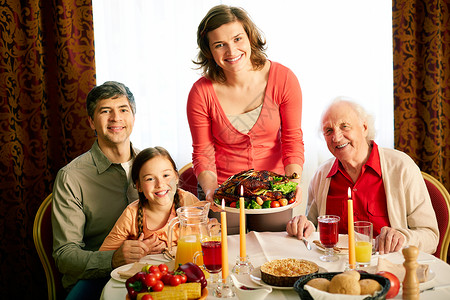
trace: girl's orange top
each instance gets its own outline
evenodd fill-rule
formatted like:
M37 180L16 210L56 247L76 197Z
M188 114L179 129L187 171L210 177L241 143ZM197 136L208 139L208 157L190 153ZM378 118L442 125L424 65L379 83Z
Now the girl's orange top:
M113 228L104 241L99 250L100 251L116 250L122 245L125 240L133 240L137 239L138 229L137 219L138 205L139 200L136 200L127 206L127 207L116 222ZM144 225L143 231L145 240L155 234L163 241L167 244L168 242L168 224L172 219L176 217L175 205L173 205L167 223L162 228L155 230L150 230ZM178 192L180 199L180 206L185 206L193 204L199 201L197 197L189 192L178 188ZM143 224L146 224L145 213L144 215ZM176 238L179 234L174 234Z

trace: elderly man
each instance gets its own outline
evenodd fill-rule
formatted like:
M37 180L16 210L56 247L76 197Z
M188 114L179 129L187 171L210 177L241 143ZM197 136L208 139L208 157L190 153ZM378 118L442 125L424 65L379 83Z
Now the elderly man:
M67 299L99 299L102 288L109 278L112 269L121 265L137 261L149 251L147 241L133 240L126 241L118 250L101 252L97 251L126 206L138 198L138 193L130 178L131 165L138 151L131 146L130 137L134 124L136 107L133 95L127 87L121 83L110 81L92 89L88 95L86 103L90 126L96 132L97 138L90 150L75 159L59 171L54 184L52 210L53 242L53 253L58 269L63 275L62 284L70 292Z
M382 254L397 251L406 245L414 245L424 252L434 253L439 240L439 233L436 218L427 189L419 169L412 159L404 153L396 150L378 147L374 140L374 131L373 118L358 104L337 98L322 115L322 131L329 150L335 158L330 159L320 166L311 180L308 191L308 199L307 216L298 216L289 221L286 228L288 234L301 238L309 236L315 229L318 216L327 214L340 216L339 233L347 233L347 201L348 187L352 188L352 196L354 204L354 221L372 221L377 250Z

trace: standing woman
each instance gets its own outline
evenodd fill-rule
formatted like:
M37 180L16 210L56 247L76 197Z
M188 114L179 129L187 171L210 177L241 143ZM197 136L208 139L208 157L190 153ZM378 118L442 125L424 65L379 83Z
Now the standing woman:
M268 170L289 176L295 173L301 175L304 161L304 149L301 125L302 99L299 82L291 70L278 63L267 60L265 52L265 41L260 31L242 8L219 5L211 8L198 27L197 40L199 51L196 63L203 70L203 75L193 86L189 94L187 106L187 114L193 141L193 160L194 170L199 182L199 198L213 202L214 190L229 177L245 169ZM248 215L248 229L260 231L283 231L292 214L292 209L283 212L267 215ZM229 214L229 225L231 232L238 232L238 215ZM296 192L296 202L301 202L301 191L299 185ZM292 181L300 182L300 178Z

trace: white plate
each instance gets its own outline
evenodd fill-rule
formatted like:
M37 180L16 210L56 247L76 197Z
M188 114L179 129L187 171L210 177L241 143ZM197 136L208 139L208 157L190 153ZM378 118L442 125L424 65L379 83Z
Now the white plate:
M285 211L286 210L292 207L294 203L285 206L281 206L276 208L272 208L252 209L244 209L246 215L247 214L267 214ZM239 208L225 207L225 212L235 213L239 214L240 213L240 209ZM220 208L222 208L222 206L216 203L214 204Z
M112 278L120 282L126 282L126 279L121 277L118 273L119 272L126 271L130 269L133 265L135 263L131 263L119 267L113 270L112 270L110 274ZM141 263L154 265L158 265L164 263L168 266L169 270L173 270L174 266L174 260L169 262L164 262L160 260L155 260L144 258L139 262Z
M110 275L112 276L110 277L118 281L122 282L126 282L126 279L119 276L118 272L122 271L126 271L130 269L133 265L135 263L131 263L119 267L113 270L112 271Z
M260 267L256 267L252 272L251 271L250 278L253 282L262 286L270 287L274 289L287 290L291 290L295 287L284 287L271 285L264 282L261 278L261 274ZM329 272L327 270L319 266L318 274L319 273Z

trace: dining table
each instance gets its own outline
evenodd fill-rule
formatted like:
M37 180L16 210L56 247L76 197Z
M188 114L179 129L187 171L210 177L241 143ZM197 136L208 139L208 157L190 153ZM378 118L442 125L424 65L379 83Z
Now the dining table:
M257 232L251 231L246 234L246 252L252 265L255 269L252 273L258 272L258 268L266 262L276 259L290 258L303 259L316 263L319 267L320 271L337 272L345 271L344 270L348 261L348 255L342 254L337 254L339 259L334 262L324 262L320 260L320 256L323 255L323 251L312 242L319 239L319 233L315 232L307 238L311 246L309 251L304 242L294 237L290 236L285 232ZM431 299L435 300L442 299L450 300L450 265L432 255L420 251L417 260L418 264L428 264L430 271L429 280L420 284L420 299ZM124 282L111 278L104 287L101 297L102 300L125 300L126 294L127 293ZM240 253L240 239L239 235L228 235L228 245L229 269L231 271ZM272 292L264 299L300 299L298 293L293 289L281 289L276 287L272 287ZM392 253L380 255L373 255L371 261L371 265L376 265L379 257L387 259L393 263L400 264L405 262L401 251ZM149 255L142 258L141 262L147 262L156 264L165 262L169 265L171 264L159 253L158 255ZM239 281L244 284L250 286L257 286L258 281L256 281L248 274L236 276ZM213 294L212 287L209 287L207 299L217 299ZM394 299L402 299L402 288ZM237 295L236 297L230 299L238 299Z

